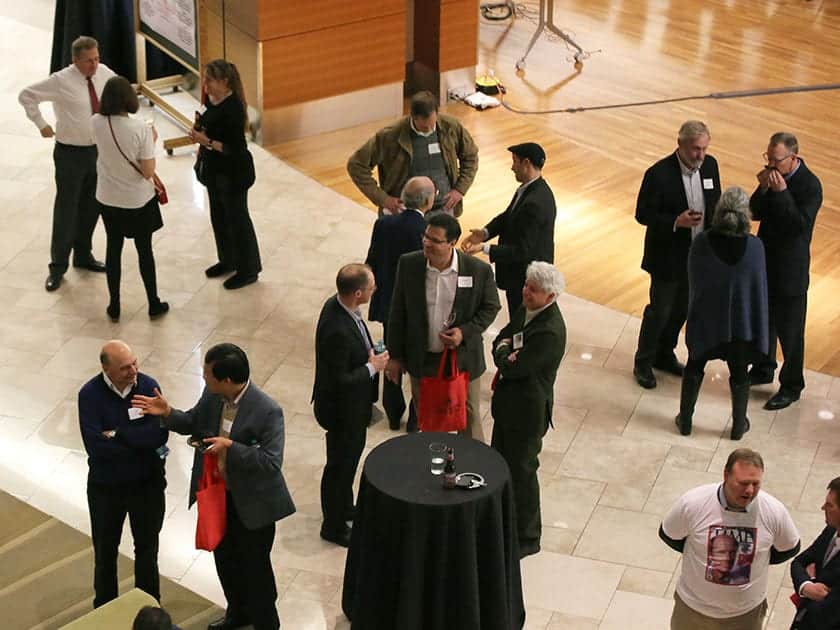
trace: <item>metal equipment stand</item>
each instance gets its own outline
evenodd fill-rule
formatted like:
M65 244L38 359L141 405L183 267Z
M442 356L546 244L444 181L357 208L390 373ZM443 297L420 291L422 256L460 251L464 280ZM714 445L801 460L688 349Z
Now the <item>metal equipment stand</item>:
M516 70L523 70L526 65L526 58L544 30L547 30L556 35L576 51L573 56L575 63L575 67L582 66L582 60L588 56L580 46L566 33L554 24L554 0L540 0L540 9L539 22L536 31L532 37L523 56L516 63Z

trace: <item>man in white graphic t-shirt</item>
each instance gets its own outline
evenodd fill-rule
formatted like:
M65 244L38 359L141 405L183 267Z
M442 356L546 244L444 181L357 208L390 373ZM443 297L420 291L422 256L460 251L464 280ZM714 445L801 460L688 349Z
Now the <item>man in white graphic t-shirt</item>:
M683 554L682 571L675 592L675 604L671 619L671 630L719 629L760 630L766 613L767 575L769 565L781 563L796 555L800 547L799 534L785 506L766 492L759 492L765 465L758 452L744 448L733 451L726 462L723 484L709 484L692 489L680 497L663 520L659 532L660 538L671 547Z

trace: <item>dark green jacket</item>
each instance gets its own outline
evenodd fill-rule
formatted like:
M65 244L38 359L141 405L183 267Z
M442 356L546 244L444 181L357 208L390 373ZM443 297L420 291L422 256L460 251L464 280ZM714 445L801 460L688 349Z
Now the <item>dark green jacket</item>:
M499 377L492 399L492 414L495 422L504 424L508 428L520 428L523 432L543 434L551 421L553 402L553 389L557 371L565 351L566 339L566 327L558 306L554 303L534 317L528 325L523 327L526 312L524 306L520 306L506 326L501 331L493 343L493 359L499 370ZM523 346L518 351L515 362L507 360L513 351L512 343L500 343L506 339L511 339L518 332L523 332Z
M391 358L400 360L410 375L419 378L423 376L423 365L428 343L428 316L425 289L426 259L422 251L404 254L399 260L394 291L389 314L386 342ZM486 370L482 333L491 325L501 307L491 267L487 263L456 250L459 277L471 277L471 287L461 286L457 288L453 310L456 316L452 327L460 327L463 335L463 341L457 350L458 365L460 370L468 372L470 380L477 378Z

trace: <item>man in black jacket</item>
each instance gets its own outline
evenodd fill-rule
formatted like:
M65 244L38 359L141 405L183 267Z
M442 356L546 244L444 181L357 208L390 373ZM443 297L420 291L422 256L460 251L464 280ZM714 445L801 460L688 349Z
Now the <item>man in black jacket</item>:
M369 320L382 322L386 338L388 327L388 315L399 258L406 253L422 249L422 236L426 226L425 215L432 208L435 198L435 185L429 177L412 177L404 186L400 197L406 209L398 214L382 215L374 224L366 262L373 272L377 288L370 301ZM391 430L398 430L406 405L402 391L401 380L396 384L385 378L383 385L383 404ZM416 409L412 404L410 408L407 431L417 431Z
M827 495L822 508L825 514L826 527L812 545L793 560L790 568L793 585L800 600L791 630L830 630L840 627L840 552L840 547L837 532L840 527L840 476L829 482Z
M372 272L366 265L350 264L340 268L336 280L337 294L328 299L321 310L316 330L316 367L312 398L316 420L326 431L327 459L321 482L321 498L323 521L320 535L323 539L345 547L349 545L350 529L347 524L353 517L353 480L365 444L366 430L371 418L371 408L378 395L378 375L388 363L388 352L375 353L372 341L358 306L368 303L376 287Z
M674 153L660 160L646 171L637 199L636 220L646 228L642 269L651 274L650 303L645 307L634 362L634 375L640 386L649 389L657 387L653 367L682 377L683 367L674 354L680 331L686 319L688 300L687 258L692 239L705 228L721 194L720 178L716 159L705 153L710 143L710 131L702 121L687 121L681 126L678 136L678 147Z
M512 155L512 170L520 185L508 207L483 228L472 229L470 235L462 243L462 250L473 254L483 251L495 265L496 284L505 291L510 317L521 304L526 268L533 261L554 262L554 226L556 215L555 199L550 188L541 175L546 158L544 150L539 144L529 142L508 147ZM498 244L491 245L484 242L499 236Z
M809 281L810 245L817 213L822 203L822 188L819 180L807 167L798 154L798 140L792 133L780 132L771 136L765 157L768 165L757 174L759 184L750 201L753 218L761 222L758 234L765 246L768 284L770 340L768 356L753 368L750 375L751 384L772 383L776 365L776 342L780 343L784 359L779 375L780 389L765 403L765 409L774 410L785 408L798 399L804 386L804 335Z

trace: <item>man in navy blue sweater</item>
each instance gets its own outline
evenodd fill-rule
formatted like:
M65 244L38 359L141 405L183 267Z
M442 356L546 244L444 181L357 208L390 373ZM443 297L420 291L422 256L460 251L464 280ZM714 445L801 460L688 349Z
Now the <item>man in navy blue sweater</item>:
M131 398L136 394L152 396L159 385L154 379L138 371L137 358L128 345L117 339L104 344L100 354L102 372L87 382L78 393L79 419L82 437L88 456L89 471L87 489L95 562L94 583L95 609L118 596L117 562L119 545L126 514L134 537L135 561L135 586L160 600L159 574L157 561L159 540L165 509L164 490L166 486L164 467L168 431L161 427L160 418L132 407Z

